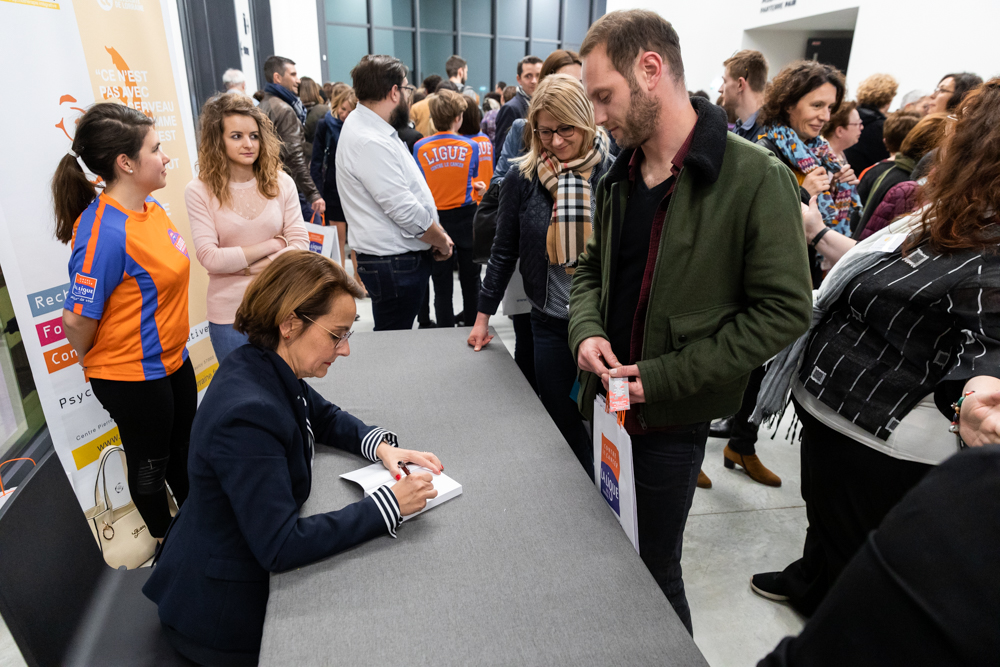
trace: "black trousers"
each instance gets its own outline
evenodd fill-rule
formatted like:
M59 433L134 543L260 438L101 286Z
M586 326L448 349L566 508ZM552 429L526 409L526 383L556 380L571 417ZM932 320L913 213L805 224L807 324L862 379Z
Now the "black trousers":
M465 321L458 323L463 326L472 326L478 311L478 302L481 283L481 265L474 261L472 226L477 206L473 204L454 209L438 211L442 226L452 239L455 245L453 256L449 260L433 263L432 276L434 288L434 306L438 327L453 327L456 323L453 304L453 278L452 273L457 263Z
M799 636L785 639L757 667L881 667L887 665L1000 665L1000 580L995 571L1000 557L1000 525L995 519L1000 511L1000 447L988 446L960 451L930 472L885 518L877 530L868 537Z
M731 434L728 444L733 451L744 456L755 455L755 446L758 436L758 426L748 421L755 408L762 381L766 373L763 364L751 373L748 384L743 396L741 407L734 417Z
M152 537L163 538L171 519L164 481L168 483L179 506L185 501L188 494L187 460L192 422L197 408L197 387L192 364L189 358L176 372L164 378L145 381L122 381L91 378L95 395L117 424L127 462L130 494Z
M684 589L681 565L683 534L696 487L698 474L704 458L709 423L703 423L671 431L632 436L633 463L636 488L637 515L640 556L688 631L692 632L691 616Z
M576 402L570 397L577 374L577 365L568 343L568 321L545 314L533 308L529 316L533 334L535 360L534 367L538 372L536 377L539 396L547 412L591 479L595 478L592 439L588 433Z
M790 604L805 616L812 616L849 562L863 545L869 533L877 527L889 512L934 466L896 459L860 443L824 425L796 402L795 407L803 428L801 451L801 492L806 504L808 526L802 558L787 566L781 575L782 583L790 592Z
M534 343L530 312L511 316L515 335L515 362L534 391L538 393L534 363Z

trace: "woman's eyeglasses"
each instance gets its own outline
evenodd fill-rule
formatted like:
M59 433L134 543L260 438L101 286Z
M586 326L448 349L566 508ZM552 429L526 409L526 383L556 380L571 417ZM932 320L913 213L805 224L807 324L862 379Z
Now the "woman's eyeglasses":
M577 128L575 126L567 125L562 125L554 131L547 128L539 128L534 130L534 131L542 141L550 141L555 133L564 138L571 138L575 133Z
M325 331L331 336L334 341L336 350L342 343L346 343L353 333L353 331L348 331L341 335L338 335L320 325L314 320L304 315L300 315L301 319L306 319Z

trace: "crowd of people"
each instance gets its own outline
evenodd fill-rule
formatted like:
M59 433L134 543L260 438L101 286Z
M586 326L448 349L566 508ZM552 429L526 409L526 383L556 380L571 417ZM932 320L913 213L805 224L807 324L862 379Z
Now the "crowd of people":
M849 95L843 73L822 62L800 60L772 74L761 52L742 50L725 61L718 101L686 90L679 36L658 13L635 10L608 13L592 25L578 53L564 49L519 61L513 87L502 81L482 97L468 84L468 63L455 55L416 88L398 58L369 54L352 69L350 85L300 78L293 61L274 55L263 63L264 88L251 97L239 70L224 75L225 92L206 101L199 118L198 175L184 190L196 257L210 274L206 297L211 338L220 367L200 407L187 349L189 253L183 238L152 194L166 184L167 162L150 117L116 103L97 103L85 113L52 182L58 238L73 247L63 324L97 397L119 425L132 498L160 548L147 587L173 646L199 664L256 664L267 598L267 573L304 565L396 528L435 494L429 473L411 475L343 509L303 519L316 441L383 463L397 479L407 460L441 473L435 454L403 449L395 433L346 415L301 380L325 375L336 358L349 354L357 299L370 298L375 331L466 325L475 352L490 344L489 321L500 309L515 322L516 361L582 467L593 477L595 462L587 422L612 379L626 378L631 406L622 422L632 440L640 555L683 624L693 631L681 570L683 532L696 488L713 486L701 469L708 436L725 437L724 464L769 487L782 481L756 454L758 426L792 408L801 424L801 479L809 524L801 558L780 571L753 574L751 590L814 618L800 637L784 640L762 665L864 664L870 654L893 654L880 640L966 660L1000 656L985 627L998 611L990 569L961 549L943 549L935 568L961 567L968 578L945 590L922 571L925 518L938 540L997 550L997 530L974 521L975 507L955 501L969 489L996 489L994 452L962 450L1000 442L1000 263L995 218L1000 202L1000 83L963 72L944 75L933 92L911 91L892 112L899 85L888 73L869 76ZM337 225L341 265L309 250L305 220ZM858 626L857 607L892 630L844 644L840 634ZM960 606L958 599L979 606L952 617L933 610ZM458 272L462 311L453 308L454 271ZM167 484L181 510L170 518ZM954 508L956 522L941 518L940 507ZM346 241L355 278L344 270ZM931 628L917 637L899 625ZM485 277L476 248L487 248Z

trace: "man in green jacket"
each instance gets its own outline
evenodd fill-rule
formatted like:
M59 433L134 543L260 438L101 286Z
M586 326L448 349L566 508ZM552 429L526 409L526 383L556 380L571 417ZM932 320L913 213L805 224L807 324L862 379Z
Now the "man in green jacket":
M811 288L797 183L792 173L770 153L730 133L723 110L705 100L687 98L678 36L670 24L652 11L634 10L609 13L592 25L581 48L584 84L595 109L596 122L610 131L623 151L597 189L593 236L580 258L571 289L569 339L581 370L580 409L590 419L598 391L606 391L610 376L628 377L631 407L624 424L632 439L640 554L686 628L692 629L680 568L683 532L703 457L710 420L737 412L750 373L806 331L811 320Z

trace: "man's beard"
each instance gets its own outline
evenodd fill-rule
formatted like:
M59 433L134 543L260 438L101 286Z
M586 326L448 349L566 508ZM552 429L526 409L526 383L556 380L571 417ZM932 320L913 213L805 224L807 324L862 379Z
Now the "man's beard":
M392 111L389 118L389 124L398 131L408 126L409 122L409 104L407 100L404 96Z
M661 106L659 101L640 90L637 85L630 85L630 99L629 106L624 122L620 128L622 137L617 143L621 149L634 149L646 142L652 135L655 130Z

